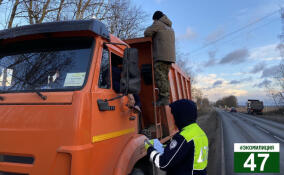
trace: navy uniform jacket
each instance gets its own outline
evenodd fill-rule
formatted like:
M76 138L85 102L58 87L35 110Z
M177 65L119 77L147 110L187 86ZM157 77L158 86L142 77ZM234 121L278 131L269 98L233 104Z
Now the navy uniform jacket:
M166 146L163 154L161 154L152 147L148 147L147 153L151 160L155 165L157 167L165 171L167 171L167 175L206 175L207 158L208 148L208 142L207 137L203 131L199 127L196 123L187 126L184 130L174 135L170 143ZM207 148L204 150L200 151L200 148Z

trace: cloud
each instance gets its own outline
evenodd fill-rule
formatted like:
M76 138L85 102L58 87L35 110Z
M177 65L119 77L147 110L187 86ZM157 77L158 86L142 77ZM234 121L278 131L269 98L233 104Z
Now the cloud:
M240 84L242 82L239 80L234 80L230 81L230 84Z
M177 37L178 40L189 40L193 39L198 35L189 27L187 27L185 34L183 34Z
M279 65L276 65L266 68L263 70L261 78L274 77L278 74L280 67Z
M232 95L234 95L238 97L242 95L246 95L248 93L246 89L241 89L239 85L233 85L229 83L230 82L222 78L220 78L220 76L216 74L200 74L198 75L197 75L196 79L198 79L196 86L196 88L200 89L203 91L204 95L207 95L210 101L215 101L225 96ZM213 85L214 83L216 87L214 88L213 89Z
M261 62L257 64L252 68L253 69L249 72L252 73L256 73L260 72L264 70L266 66L265 62Z
M213 66L216 64L216 60L214 59L210 59L204 63L204 67L208 67Z
M249 60L252 61L257 62L261 62L257 64L248 72L251 73L258 73L265 69L267 62L272 61L280 61L281 59L280 53L278 49L276 49L278 45L279 44L270 44L263 46L254 48L249 50L244 48L245 49L238 49L233 51L229 53L219 60L220 59L216 59L215 54L216 56L216 51L212 51L208 52L209 58L206 62L203 63L204 67L208 67L213 66L217 64L239 64Z
M247 78L245 78L238 80L233 80L228 83L230 84L235 85L238 84L239 84L250 81L253 79L250 77Z
M254 87L262 88L266 86L271 84L273 82L270 80L264 79L266 80L264 80L260 83L254 85Z
M229 53L224 57L220 60L219 64L238 64L246 61L246 60L249 55L248 50L246 49L239 49L234 51L230 53Z
M252 49L251 49L249 58L255 60L272 61L277 60L281 60L281 58L279 50L277 48L278 44L271 44L267 45L259 47Z
M211 33L205 38L206 44L208 44L208 43L216 41L216 40L225 34L225 32L223 28L221 27L220 27Z
M223 91L225 97L225 95L230 95L239 96L247 94L247 91L246 90L236 89L227 89Z
M223 81L222 80L218 80L214 82L212 86L212 88L216 88L218 86L223 84Z
M207 67L212 66L216 64L216 58L215 60L216 51L210 51L208 52L209 58L209 60L204 63L204 67Z

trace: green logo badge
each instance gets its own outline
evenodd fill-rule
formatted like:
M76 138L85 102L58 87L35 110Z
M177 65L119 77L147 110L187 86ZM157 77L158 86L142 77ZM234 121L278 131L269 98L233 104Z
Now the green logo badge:
M234 172L239 173L279 173L280 171L280 152L279 147L280 147L279 143L235 143L234 146Z

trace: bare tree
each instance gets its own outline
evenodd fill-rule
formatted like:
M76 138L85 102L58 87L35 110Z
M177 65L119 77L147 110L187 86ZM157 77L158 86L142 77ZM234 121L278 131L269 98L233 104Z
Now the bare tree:
M279 37L280 41L280 42L277 47L278 50L282 59L282 60L279 65L279 69L273 79L274 79L274 84L272 85L268 85L270 84L265 85L266 91L267 91L267 95L272 98L274 102L277 107L284 107L284 9L282 8L281 7L281 12L282 28L282 32Z
M191 87L192 98L196 103L199 110L202 106L203 94L202 90L197 87L196 86L197 81L195 72L193 70L193 66L191 66L189 55L181 51L179 46L177 42L176 45L176 63L183 71L186 75L190 77Z
M203 97L203 92L199 89L195 87L192 87L191 90L193 102L194 101L198 104L196 105L201 104L201 101Z
M37 0L22 0L23 2L21 8L20 6L23 15L22 15L18 17L23 17L27 19L30 25L31 24L41 23L45 21L49 21L50 20L46 20L49 14L60 10L59 14L61 11L62 10L64 1L62 1L56 0L58 1L52 0L41 0L43 1ZM60 2L58 7L56 2Z
M56 17L56 21L60 21L61 13L64 6L65 0L60 0L60 1L57 12Z
M10 2L12 6L7 25L8 29L9 28L13 27L13 23L15 19L23 19L29 24L33 24L52 21L70 20L74 20L89 19L94 18L101 21L106 24L109 29L111 33L122 39L133 38L141 35L144 28L143 23L147 16L145 12L140 8L130 3L130 0L15 0ZM4 0L0 0L1 3ZM20 23L21 26L24 23Z
M280 62L279 73L279 78L278 78L280 86L281 86L282 92L283 94L284 90L284 59L283 57L281 64Z
M186 59L181 58L177 57L177 59L176 64L183 70L186 75L190 77L191 85L194 85L196 83L195 74L191 67L187 64L188 62L188 60Z
M237 103L238 104L236 96L232 95L224 97L223 98L216 101L216 106L229 107L237 107Z
M274 97L278 103L278 104L280 107L284 107L284 58L282 58L282 60L280 64L278 73L274 79L276 80L276 85L277 83L278 88L275 94L274 93Z
M183 70L186 75L190 77L191 84L193 87L196 82L195 76L196 76L194 71L193 70L193 66L191 64L189 54L182 52L180 49L178 42L176 44L176 64Z
M208 98L203 98L202 101L202 106L205 107L209 107L210 104Z
M129 0L115 0L110 4L110 8L109 10L110 16L107 20L107 24L109 28L111 33L112 33L120 38L124 39L137 37L137 34L142 33L142 32L145 28L141 26L145 20L147 16L144 11L137 7L132 5L131 4Z
M16 12L20 1L18 0L16 0L13 5L12 11L10 17L8 24L8 28L12 28L13 22L16 15Z

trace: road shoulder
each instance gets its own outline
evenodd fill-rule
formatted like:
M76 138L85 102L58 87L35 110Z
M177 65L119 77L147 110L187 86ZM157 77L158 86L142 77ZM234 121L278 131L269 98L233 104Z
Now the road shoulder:
M208 114L205 114L198 117L197 122L207 135L209 142L209 147L208 164L207 168L208 172L208 174L213 175L219 175L222 173L221 162L221 121L216 111L212 109Z

